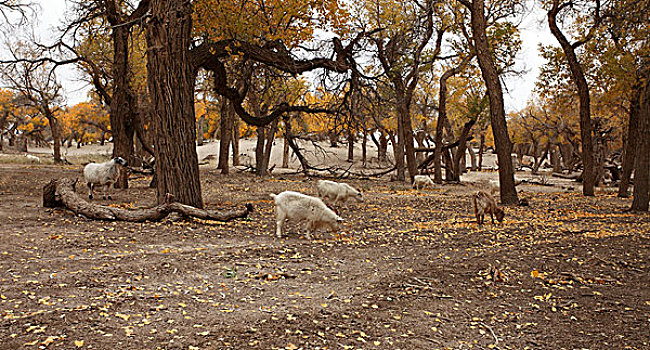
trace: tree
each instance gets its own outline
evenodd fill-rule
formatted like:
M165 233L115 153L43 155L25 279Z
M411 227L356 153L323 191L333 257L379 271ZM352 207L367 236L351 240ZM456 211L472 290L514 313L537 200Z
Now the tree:
M270 41L260 45L235 39L213 40L206 39L198 44L192 41L192 18L193 4L186 0L152 0L150 16L146 25L148 73L148 83L152 104L152 121L155 137L157 189L158 202L163 201L168 192L182 203L202 207L197 157L194 143L196 134L193 98L195 79L199 67L213 72L216 92L230 100L237 115L247 123L258 126L267 125L285 113L296 111L313 111L305 106L292 106L283 102L264 116L255 118L243 106L245 95L229 85L227 72L221 60L236 55L243 55L247 58L292 74L297 74L321 68L343 73L355 66L352 51L359 38L355 38L345 47L338 38L333 39L335 56L332 60L318 57L310 59L295 59L281 41ZM319 4L310 4L316 8Z
M503 98L503 92L496 66L491 53L486 33L487 25L484 0L458 0L471 11L471 28L472 36L484 82L486 86L489 99L491 123L496 148L499 167L500 199L502 204L507 205L519 204L514 179L514 171L510 155L512 146L508 133ZM502 4L506 9L508 4Z
M548 23L551 31L558 41L563 50L570 69L573 81L576 86L580 105L580 128L582 144L583 178L583 194L586 196L593 196L596 181L595 166L593 144L593 132L591 116L591 107L589 87L582 67L575 52L577 48L584 44L592 38L602 19L600 12L600 0L595 0L595 7L593 13L593 23L591 29L585 37L571 44L558 25L558 16L561 11L575 7L574 1L569 1L565 2L558 0L553 0L547 14L548 18Z
M436 1L427 1L423 3L415 2L402 2L401 7L394 3L386 3L387 9L381 9L379 3L370 3L369 10L377 28L386 27L387 30L379 31L374 41L377 48L377 55L380 63L389 81L394 94L397 119L398 142L396 146L396 156L397 178L400 182L405 180L404 167L404 156L406 156L406 163L411 181L417 173L417 166L415 157L411 111L415 90L419 82L423 61L437 59L441 51L443 36L450 26L445 17L438 9L442 8ZM435 32L436 36L434 47L429 52L424 52ZM389 13L384 16L385 11Z
M63 102L61 94L62 87L58 82L54 73L48 65L25 61L21 61L5 65L0 73L3 80L7 82L9 88L21 96L27 105L35 109L43 116L47 119L53 140L53 156L55 162L60 163L63 161L61 157L61 139L59 127L59 122L56 114ZM29 48L20 43L16 48L12 48L11 52L14 58L16 58L21 55L29 55Z

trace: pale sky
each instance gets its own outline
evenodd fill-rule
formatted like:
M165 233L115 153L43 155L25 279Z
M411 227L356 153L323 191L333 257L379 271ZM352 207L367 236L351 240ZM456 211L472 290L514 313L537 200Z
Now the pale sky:
M524 107L532 95L532 91L539 72L539 68L544 62L538 52L538 45L541 43L545 45L558 45L548 29L544 12L539 7L535 7L523 19L519 28L521 32L522 48L517 58L517 69L527 72L520 77L506 79L505 94L504 98L506 111L518 110ZM60 24L65 15L66 5L65 0L32 0L40 4L41 8L37 17L39 24L38 34L46 41L49 36L56 32L53 28ZM75 104L87 100L87 92L91 89L89 85L79 81L80 74L71 69L65 69L57 73L66 91L68 104Z

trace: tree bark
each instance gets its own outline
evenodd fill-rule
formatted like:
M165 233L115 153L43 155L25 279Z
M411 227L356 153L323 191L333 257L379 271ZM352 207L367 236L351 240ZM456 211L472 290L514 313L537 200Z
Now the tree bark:
M114 50L113 57L112 71L113 81L113 92L111 100L109 118L113 140L113 157L121 157L130 163L134 162L132 158L134 146L133 142L134 138L133 118L133 114L132 110L134 105L130 91L129 78L130 74L129 65L129 42L130 28L127 26L116 25L120 23L115 21L112 28L113 50ZM115 188L128 188L128 173L125 171L120 173L119 177L115 184Z
M204 136L203 138L204 133L205 119L205 114L204 114L198 119L197 124L197 144L198 146L202 146L204 142Z
M230 139L232 134L231 129L232 129L230 121L232 116L230 112L230 106L231 102L224 98L222 104L220 120L220 137L219 160L218 164L217 169L221 169L221 174L229 174L229 159Z
M191 45L192 11L190 2L183 0L152 0L150 16L146 24L148 85L152 102L152 119L156 157L155 170L157 181L157 201L162 204L169 193L181 203L199 208L203 208L198 162L195 143L196 136L194 102L195 72L189 58L188 49Z
M500 193L501 203L505 205L515 205L519 203L514 180L514 171L510 155L512 146L509 137L505 115L502 86L490 51L486 34L486 19L484 13L484 0L473 0L471 4L471 25L473 38L482 75L487 88L489 99L491 123L492 127L499 165L499 173Z
M555 36L563 50L569 66L573 81L577 88L580 106L579 110L582 147L583 177L583 194L586 196L594 196L594 190L596 178L593 145L591 114L590 113L590 101L589 88L584 73L583 69L575 53L575 49L561 31L557 24L557 16L561 8L558 0L554 0L552 9L548 11L548 21L551 32Z
M635 162L634 177L634 196L631 210L648 212L650 201L650 136L650 106L650 72L646 66L643 76L643 85L641 92L639 104L638 127L638 132Z
M247 217L252 210L252 205L247 204L245 208L222 211L205 210L175 202L170 201L171 196L164 202L154 208L132 210L99 205L88 202L76 193L74 187L77 182L70 179L56 179L49 182L43 189L43 206L49 208L63 207L77 214L93 220L138 222L153 221L159 221L174 212L189 217L193 217L206 220L227 221Z
M239 152L239 143L240 139L239 134L239 120L236 115L233 108L231 111L232 135L231 139L232 147L232 158L233 166L237 166L240 165Z

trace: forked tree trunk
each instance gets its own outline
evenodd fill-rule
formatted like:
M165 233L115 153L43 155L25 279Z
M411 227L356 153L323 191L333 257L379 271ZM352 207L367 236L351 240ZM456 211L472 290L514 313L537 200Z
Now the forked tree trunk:
M514 180L514 171L511 160L511 144L508 133L506 122L502 88L497 71L490 52L486 32L486 19L484 13L484 0L473 0L471 5L471 26L478 59L483 78L487 88L489 99L491 122L499 166L499 173L500 193L501 203L505 205L515 205L519 203Z
M203 208L198 162L195 143L196 135L194 105L195 72L189 59L188 49L191 45L192 11L190 2L183 0L152 0L150 15L146 24L148 85L152 104L152 123L154 132L155 170L157 182L157 203L165 203L168 193L181 203L199 208Z

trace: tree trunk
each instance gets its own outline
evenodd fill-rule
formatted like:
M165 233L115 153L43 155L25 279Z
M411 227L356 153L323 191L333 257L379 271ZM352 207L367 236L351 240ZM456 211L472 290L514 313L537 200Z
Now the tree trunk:
M464 169L465 168L461 168L461 164L464 164L464 160L466 156L467 139L469 136L472 128L476 121L474 118L465 124L461 133L459 137L458 146L456 149L453 159L453 176L452 181L460 182L460 177Z
M471 168L472 171L477 171L478 167L477 157L476 153L473 148L471 144L472 143L468 143L467 148L469 152L470 156Z
M634 175L634 197L631 209L635 211L642 211L647 212L649 208L650 196L650 136L650 106L650 75L647 66L645 73L642 75L643 79L643 85L641 91L639 104L638 127L638 131Z
M483 163L483 156L485 149L485 136L483 131L481 131L480 138L479 146L478 159L478 171L482 171Z
M239 136L239 120L236 115L233 108L231 110L232 135L232 158L233 166L236 166L240 165L239 152L240 147L239 146L240 137Z
M630 181L635 162L637 141L639 137L638 120L640 109L640 101L641 97L640 82L638 78L631 94L627 131L627 136L625 141L625 145L622 168L622 174L618 192L618 197L628 197Z
M264 148L266 136L266 132L267 127L265 125L264 127L258 126L256 130L257 137L255 151L255 173L259 176L266 175L266 168L264 165Z
M61 152L61 145L62 141L61 139L59 123L58 119L52 115L48 112L46 112L48 121L49 123L52 136L53 140L53 158L55 163L62 163ZM27 138L25 138L25 153L27 150L26 142L27 144Z
M402 114L401 122L403 123L404 149L404 153L406 157L406 164L409 176L409 183L413 183L415 175L418 175L415 153L414 140L413 136L412 123L410 112L410 102L411 98L403 95L401 104L398 103L398 113Z
M354 160L354 135L352 131L348 129L348 145L347 162L353 162Z
M362 167L366 168L367 158L367 142L368 134L366 129L364 128L362 143Z
M113 157L121 157L129 162L133 161L132 156L134 147L133 142L134 130L132 120L132 113L133 103L129 83L129 40L130 28L127 26L115 26L112 28L113 50L114 48L112 69L114 79L113 88L113 92L111 100L109 118L113 139ZM120 172L120 174L115 184L115 188L128 188L128 175L126 171Z
M287 138L286 135L283 139L283 153L282 164L282 168L288 168L289 166L289 143ZM287 126L285 124L285 130Z
M278 130L279 118L274 120L271 124L269 132L267 133L266 142L264 150L263 159L264 164L263 165L266 170L264 173L269 174L270 159L271 157L273 146L275 140L275 136Z
M198 119L197 124L197 144L198 146L202 146L204 142L204 132L205 118L205 114Z
M486 20L484 14L484 0L473 0L471 8L471 26L481 72L487 88L489 99L491 123L492 127L499 165L499 173L500 193L501 203L505 205L515 205L519 202L514 180L514 171L511 160L511 143L509 138L505 114L502 88L497 71L490 52L486 32Z
M402 123L400 114L398 112L398 121L397 140L392 140L393 147L393 151L395 159L396 170L397 176L396 181L405 181L405 172L404 149L404 123Z
M248 203L244 209L238 209L226 211L219 211L205 210L198 208L171 201L172 197L167 197L166 201L153 208L132 210L99 205L88 202L79 196L75 191L75 187L76 181L69 179L56 179L49 182L43 189L43 206L49 208L63 207L92 220L119 221L136 222L155 221L159 221L168 216L170 213L175 212L184 216L193 217L206 220L229 221L240 218L245 218L252 210L252 205Z
M583 194L586 196L594 196L595 179L595 169L593 149L592 126L590 110L590 101L589 88L584 73L583 69L575 53L575 49L566 38L557 25L556 19L559 11L559 1L555 0L553 4L553 8L548 12L548 21L551 32L556 38L560 44L565 54L571 73L573 81L577 88L580 107L579 111L582 147L583 177Z
M230 101L224 98L222 104L220 120L220 137L219 160L218 164L217 169L221 169L221 174L229 174L229 157L230 141L232 133L231 121L230 119L232 116L230 112Z
M192 13L190 2L183 0L152 0L150 15L146 25L148 86L151 97L156 163L155 170L157 181L157 203L164 203L169 193L181 203L199 208L203 208L198 162L195 143L196 136L194 102L195 72L189 59L188 49L191 45Z

